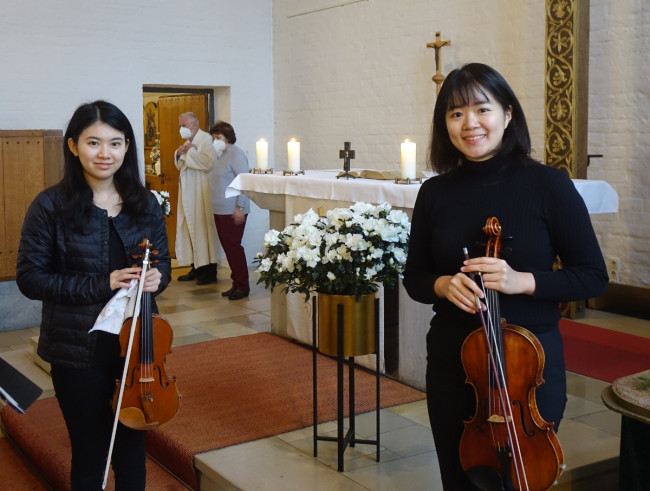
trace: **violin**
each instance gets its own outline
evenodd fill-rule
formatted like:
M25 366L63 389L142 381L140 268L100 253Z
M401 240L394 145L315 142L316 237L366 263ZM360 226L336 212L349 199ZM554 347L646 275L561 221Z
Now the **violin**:
M480 278L470 275L479 285L485 294L486 312L480 310L480 299L476 299L482 326L467 337L461 349L461 357L467 378L466 382L473 386L477 401L476 414L465 425L460 444L461 465L474 485L485 491L536 491L548 489L555 484L563 467L564 456L553 425L542 418L536 405L535 390L544 382L542 376L545 358L541 343L531 332L519 326L507 324L500 316L497 291L485 289ZM501 226L496 217L488 218L483 230L489 238L485 254L489 257L498 257L501 240Z
M130 428L138 430L149 430L172 419L178 411L181 397L176 384L176 378L167 376L164 366L167 354L171 352L173 333L171 325L162 317L151 312L151 293L143 291L145 276L151 262L148 256L157 254L148 239L144 238L139 245L143 250L141 272L133 317L126 319L122 326L119 336L121 355L126 359L121 380L117 380L112 404L115 415L103 485L105 489L118 421Z

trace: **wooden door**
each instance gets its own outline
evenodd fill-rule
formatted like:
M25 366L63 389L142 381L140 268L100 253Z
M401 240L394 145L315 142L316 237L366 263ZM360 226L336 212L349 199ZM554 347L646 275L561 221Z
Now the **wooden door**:
M208 131L209 120L208 103L208 95L198 94L189 94L174 96L166 96L158 98L158 108L161 168L160 175L147 175L147 181L150 185L151 189L168 191L170 196L171 214L167 219L167 233L171 257L175 257L175 240L176 234L179 173L174 162L174 152L184 141L180 136L179 131L178 118L180 114L191 111L197 116L201 129Z

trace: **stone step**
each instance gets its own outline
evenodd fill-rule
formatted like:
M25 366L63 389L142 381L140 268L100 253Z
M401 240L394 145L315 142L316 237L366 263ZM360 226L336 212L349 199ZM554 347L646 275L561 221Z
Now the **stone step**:
M267 491L285 491L291 489L313 489L310 483L318 482L318 489L334 489L356 491L367 489L399 489L408 481L413 489L442 490L435 450L415 452L413 447L418 447L418 442L414 440L404 443L411 434L407 427L393 428L388 424L382 428L380 463L376 462L372 446L357 445L354 449L348 448L345 455L345 472L337 472L336 443L320 442L318 458L313 457L313 427L273 437L199 454L195 457L195 465L200 477L201 491L260 489ZM563 447L566 467L552 491L611 491L618 488L618 469L619 437L573 420L567 420L562 423L559 436ZM374 419L371 415L359 415L357 419L357 429L368 426ZM415 432L430 438L430 431L427 426L421 425ZM240 462L259 462L257 472L251 472L249 466ZM331 422L324 425L335 437L335 423ZM394 408L382 410L382 420ZM399 432L405 433L400 440Z
M33 353L34 363L42 369L49 374L51 369L50 364L44 360L37 354L38 340L38 336L34 336L30 338L30 343L33 349Z

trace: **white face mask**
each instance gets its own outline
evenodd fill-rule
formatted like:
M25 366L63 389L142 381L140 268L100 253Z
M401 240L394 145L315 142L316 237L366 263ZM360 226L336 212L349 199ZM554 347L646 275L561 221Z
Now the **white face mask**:
M179 133L180 131L180 136L185 139L189 139L191 136L192 132L189 128L185 127L180 127Z
M223 151L226 147L226 143L223 141L218 139L213 141L213 146L217 153L219 153Z

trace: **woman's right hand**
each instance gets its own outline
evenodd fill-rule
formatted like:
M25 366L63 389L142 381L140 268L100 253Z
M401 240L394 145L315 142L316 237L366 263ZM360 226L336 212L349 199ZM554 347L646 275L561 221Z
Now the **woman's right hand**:
M137 280L139 279L142 268L138 267L132 267L126 268L120 270L116 270L110 273L110 284L111 290L116 290L124 287L128 288L130 286L131 280Z
M478 311L476 298L483 299L484 295L478 285L464 273L460 272L452 276L448 275L439 277L434 284L434 292L438 297L445 298L462 310L472 314ZM481 307L484 311L487 308L481 302Z

